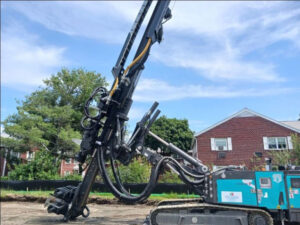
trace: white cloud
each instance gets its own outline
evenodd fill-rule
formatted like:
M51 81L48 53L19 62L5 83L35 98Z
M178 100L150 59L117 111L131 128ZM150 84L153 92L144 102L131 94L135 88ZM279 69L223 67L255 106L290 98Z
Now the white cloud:
M211 89L217 87L218 95L231 96L244 95L238 88L240 83L258 82L263 83L286 81L284 76L278 72L277 64L261 57L258 53L277 43L287 42L296 47L293 51L300 51L300 8L295 2L251 2L247 1L237 2L231 2L177 1L173 10L173 18L165 26L165 42L160 46L152 49L152 58L168 66L188 68L193 69L196 73L212 82ZM6 2L5 6L21 13L31 20L41 24L47 28L69 35L81 36L111 43L123 43L142 2L132 1L103 1L97 2L91 1L79 2L75 1L49 2ZM206 87L189 85L189 89L203 90L203 93L196 96L213 96L212 91ZM223 80L235 82L236 87L233 92L218 86ZM51 54L61 56L65 50L61 48L55 48ZM165 83L167 90L179 89ZM254 53L257 57L247 57ZM139 95L135 98L145 98ZM175 99L169 96L165 99ZM46 48L48 54L51 50Z
M111 43L122 43L124 40L130 28L130 26L141 3L133 1L129 2L117 1L119 2L103 1L94 1L90 2L86 1L59 1L55 2L39 1L29 1L23 2L6 3L8 6L21 13L33 21L41 24L51 30L58 31L65 34L97 39Z
M186 42L176 45L181 40L171 38L169 44L159 46L162 47L152 54L154 60L165 63L166 65L176 67L190 68L195 70L200 75L208 79L219 82L225 80L261 82L277 82L285 80L276 72L275 67L272 63L265 63L257 61L245 60L238 56L237 49L232 48L229 43L225 43L226 47L218 46L212 46L208 44L208 46L193 46L193 42Z
M64 66L68 63L63 55L65 48L61 47L39 44L39 37L26 32L20 25L11 22L10 26L6 26L3 30L1 44L1 73L2 77L1 81L3 85L23 90L27 89L34 86L41 85L43 79L47 78L50 74L55 72L59 68Z
M133 120L140 120L146 112L147 111L141 108L133 107L130 110L128 117Z
M0 129L1 137L6 138L8 138L10 136L4 132L4 128L1 124Z
M277 72L276 64L259 56L259 51L271 46L274 44L285 41L289 42L293 46L297 46L294 50L299 52L300 48L300 9L298 5L292 2L249 2L245 1L241 2L187 2L177 1L173 13L174 17L166 26L165 42L153 54L155 59L164 63L170 66L174 66L194 69L202 76L211 80L216 81L225 80L255 82L276 82L285 80L284 77ZM247 56L253 53L258 56L254 59ZM289 55L290 51L286 50L281 56Z
M136 89L136 91L133 97L135 101L146 102L160 101L164 101L179 100L187 98L226 98L243 97L247 97L275 95L287 93L291 92L296 90L288 88L282 88L278 89L272 88L266 88L262 89L258 88L237 89L233 87L229 88L224 86L206 86L195 84L188 84L179 86L175 86L171 85L166 82L161 80L151 79L142 79Z

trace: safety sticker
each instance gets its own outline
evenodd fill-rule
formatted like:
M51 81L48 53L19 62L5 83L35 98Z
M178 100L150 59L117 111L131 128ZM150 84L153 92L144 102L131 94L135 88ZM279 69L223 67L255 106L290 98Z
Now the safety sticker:
M242 182L247 185L253 189L255 189L255 185L253 184L252 183L253 180L249 179L243 179Z
M282 175L280 174L273 174L272 178L273 176L273 181L276 183L280 183L282 180Z
M222 191L221 194L222 202L226 202L230 203L228 202L237 203L241 203L243 202L242 193L243 192L236 192Z

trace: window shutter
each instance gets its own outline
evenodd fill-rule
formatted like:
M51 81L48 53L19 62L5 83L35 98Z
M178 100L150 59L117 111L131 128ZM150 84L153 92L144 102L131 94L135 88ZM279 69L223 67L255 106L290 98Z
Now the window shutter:
M228 150L230 150L231 152L232 148L232 141L231 137L229 137L227 138Z
M29 151L27 151L26 154L26 159L30 158L29 157Z
M287 137L288 145L288 149L293 149L293 145L291 136L289 136Z
M215 142L214 138L211 138L211 150L216 150L215 143Z
M264 149L267 150L269 149L268 142L268 138L267 137L263 137L263 139Z

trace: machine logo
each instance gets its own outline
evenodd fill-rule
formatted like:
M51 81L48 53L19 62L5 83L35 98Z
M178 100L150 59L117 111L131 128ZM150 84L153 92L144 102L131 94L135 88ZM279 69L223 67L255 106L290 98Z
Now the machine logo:
M273 181L276 183L280 183L282 180L282 175L280 174L273 174L272 178L273 176Z

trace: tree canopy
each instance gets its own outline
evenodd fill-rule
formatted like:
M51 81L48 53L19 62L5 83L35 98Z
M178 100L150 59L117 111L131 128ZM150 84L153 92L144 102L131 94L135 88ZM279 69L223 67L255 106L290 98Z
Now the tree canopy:
M150 129L151 131L163 139L174 144L175 145L185 151L189 150L191 147L192 142L193 138L193 132L189 129L188 120L184 119L168 118L166 116L162 116L155 121ZM163 152L163 154L170 154L170 151L166 149L166 147L152 137L148 135L145 142L146 146L148 146L156 150L159 146Z
M23 100L18 102L17 113L9 116L4 120L4 130L12 139L8 144L14 147L14 150L21 152L35 148L43 148L47 149L53 153L58 153L62 155L67 152L74 152L78 147L73 143L72 138L81 138L81 132L80 121L83 115L83 109L86 100L92 92L94 88L101 86L107 86L105 79L98 73L86 71L82 69L71 70L63 69L60 72L43 81L44 85L32 93Z

